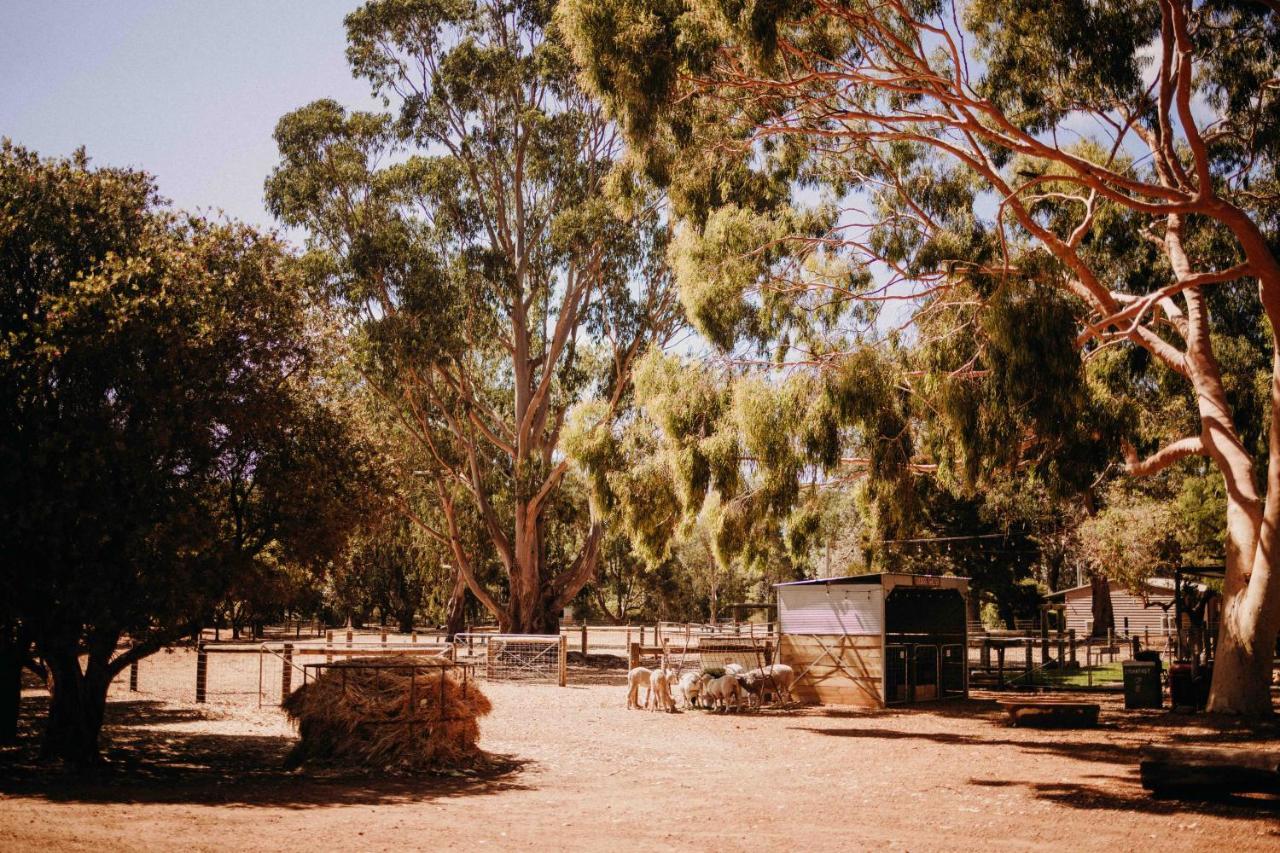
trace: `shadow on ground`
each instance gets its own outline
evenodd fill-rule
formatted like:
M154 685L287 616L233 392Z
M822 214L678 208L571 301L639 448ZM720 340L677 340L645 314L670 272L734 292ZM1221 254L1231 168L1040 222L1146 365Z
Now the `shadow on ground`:
M16 746L0 748L0 794L62 802L150 804L171 803L303 809L345 805L376 805L484 795L525 788L518 779L529 763L512 756L489 754L487 765L473 770L436 775L314 770L291 772L283 769L284 759L296 740L276 735L233 735L173 730L174 724L198 724L211 718L202 711L147 701L109 702L104 735L106 765L84 771L38 760L39 728L47 707L47 697L27 697L23 701L20 739Z
M831 738L915 740L964 748L1007 747L1030 753L1098 763L1102 772L1085 776L1098 784L1050 780L1039 782L969 778L968 784L981 787L1024 787L1040 800L1075 809L1124 811L1164 815L1211 815L1230 819L1255 820L1264 815L1280 815L1280 796L1263 794L1165 798L1152 795L1140 787L1138 767L1141 745L1153 741L1207 745L1250 744L1276 746L1280 728L1275 722L1247 723L1235 718L1206 715L1179 715L1164 711L1123 711L1116 705L1104 712L1104 723L1093 730L1097 736L1086 740L1057 737L1053 731L1010 730L995 699L982 697L903 708L860 710L809 708L797 716L797 723L806 719L865 720L869 725L797 726L793 729ZM920 716L988 720L993 726L990 734L903 730L880 725L885 719ZM957 767L973 761L971 757L955 757Z

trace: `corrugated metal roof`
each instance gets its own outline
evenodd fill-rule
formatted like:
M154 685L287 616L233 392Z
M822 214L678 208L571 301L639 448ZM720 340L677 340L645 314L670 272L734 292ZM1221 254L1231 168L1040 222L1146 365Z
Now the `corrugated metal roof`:
M879 635L883 633L884 621L884 590L879 585L864 584L790 584L778 593L779 619L782 634L865 635Z

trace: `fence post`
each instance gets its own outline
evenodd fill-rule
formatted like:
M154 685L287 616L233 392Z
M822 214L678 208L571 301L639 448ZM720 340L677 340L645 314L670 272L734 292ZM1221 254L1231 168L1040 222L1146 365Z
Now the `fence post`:
M380 633L380 642L385 645L387 641L387 629L383 628Z
M669 639L664 637L661 643L662 653L661 668L666 671L669 667Z
M1107 628L1107 652L1109 656L1109 662L1114 662L1114 653L1112 650L1114 647L1114 628Z
M632 644L632 633L629 625L626 632L626 646L629 651Z
M130 664L129 685L129 692L138 692L138 682L139 662L136 660Z
M416 644L418 641L418 633L416 629L412 631L411 638L411 642Z
M558 657L559 671L559 686L564 688L567 684L567 638L563 633L559 637L559 653Z
M1025 671L1028 685L1032 683L1031 675L1033 670L1033 663L1034 645L1033 641L1029 638L1025 640Z
M586 621L584 620L581 627L581 639L580 643L581 647L581 653L584 664L586 660L588 652L588 629Z
M333 641L333 630L327 630L325 634L326 654L326 664L331 664L333 659L332 653L331 653Z
M466 626L468 652L470 653L473 649L473 644L474 640L473 633L473 627L469 622Z
M639 666L640 658L640 644L630 642L628 643L629 653L629 670Z
M1063 633L1059 632L1057 636L1057 652L1058 666L1060 670L1066 670L1065 642L1065 637Z
M986 671L991 670L991 651L990 638L985 636L982 639L980 658L981 667Z
M283 705L292 691L292 674L293 644L285 643L283 647L283 658L281 688L281 704Z
M198 644L197 649L196 678L196 703L205 703L207 690L207 652L203 644Z
M352 646L353 642L353 630L349 627L346 632L346 645L349 650Z
M1076 634L1075 629L1069 629L1068 633L1070 660L1072 664L1077 664L1077 657Z
M646 627L643 623L640 626L640 636L639 641L641 645L645 645L646 631Z
M1005 678L1004 674L1005 664L1005 646L1002 644L996 648L998 664L998 687L1003 688L1005 684Z

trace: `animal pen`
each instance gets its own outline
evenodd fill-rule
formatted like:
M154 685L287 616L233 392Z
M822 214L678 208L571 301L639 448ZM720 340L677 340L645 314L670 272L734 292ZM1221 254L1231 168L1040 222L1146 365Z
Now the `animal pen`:
M966 599L969 579L958 577L885 573L776 584L780 631L779 661L792 667L797 677L791 693L800 701L872 707L968 696Z

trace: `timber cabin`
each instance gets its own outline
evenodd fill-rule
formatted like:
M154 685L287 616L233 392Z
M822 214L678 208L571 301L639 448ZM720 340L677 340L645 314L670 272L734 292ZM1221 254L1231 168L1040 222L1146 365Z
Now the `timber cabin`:
M776 584L780 637L780 661L792 667L798 677L792 693L799 701L872 707L968 696L966 600L969 580L963 577L884 573Z

